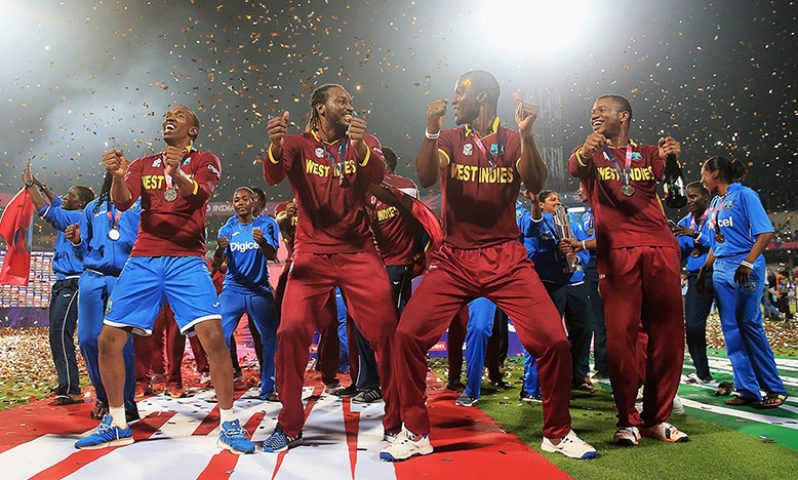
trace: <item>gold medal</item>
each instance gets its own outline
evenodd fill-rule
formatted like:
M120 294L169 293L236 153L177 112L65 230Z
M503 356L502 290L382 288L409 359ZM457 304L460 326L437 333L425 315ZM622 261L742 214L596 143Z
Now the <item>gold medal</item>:
M718 232L715 235L715 241L718 243L724 243L725 241L725 237L722 233Z
M630 185L623 185L620 190L622 194L628 197L631 197L635 192L635 188Z

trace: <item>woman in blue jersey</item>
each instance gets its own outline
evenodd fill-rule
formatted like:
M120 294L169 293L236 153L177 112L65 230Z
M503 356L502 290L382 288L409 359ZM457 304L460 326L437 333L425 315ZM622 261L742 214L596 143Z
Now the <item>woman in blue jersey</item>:
M728 356L732 364L735 388L735 396L725 402L730 405L753 405L760 408L773 408L781 406L787 398L787 392L778 374L773 354L762 326L762 313L759 306L765 282L765 261L762 253L773 237L774 229L756 192L738 183L746 175L746 169L739 160L729 160L723 157L711 157L702 166L702 182L709 191L716 195L710 206L709 220L714 242L696 283L699 289L714 263L713 282ZM759 391L765 391L764 398Z
M139 200L128 210L121 212L115 207L109 196L112 177L108 172L99 197L88 203L82 213L79 223L68 226L64 234L72 243L75 255L83 261L84 270L79 279L78 314L78 341L96 397L95 405L90 415L94 419L103 419L108 413L108 399L100 376L98 352L98 339L101 331L107 302L137 237L141 209ZM132 337L123 349L126 374L124 396L127 421L138 419L138 411L134 400L135 390L135 358Z
M222 292L220 296L223 332L229 346L230 340L243 314L247 313L254 323L263 344L263 362L261 366L261 381L260 398L267 400L276 401L274 377L275 368L274 359L276 348L276 334L278 323L278 316L274 306L273 292L269 281L268 260L276 258L276 252L279 246L277 223L266 215L254 217L257 199L255 193L249 187L240 187L234 192L233 205L237 217L220 228L218 242L227 259L227 271Z

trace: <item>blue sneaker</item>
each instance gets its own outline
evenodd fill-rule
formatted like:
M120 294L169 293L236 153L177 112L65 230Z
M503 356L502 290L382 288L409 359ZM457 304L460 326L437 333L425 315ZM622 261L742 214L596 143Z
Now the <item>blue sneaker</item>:
M75 448L80 449L98 449L116 446L122 446L132 444L134 441L132 433L129 427L123 429L112 425L112 416L106 415L93 433L79 440L75 444Z
M297 437L288 436L283 430L282 427L278 424L273 434L263 442L263 448L265 452L272 453L278 453L301 444L303 440L301 432Z
M230 451L237 454L245 454L252 453L256 450L254 444L248 439L246 430L240 426L239 420L221 423L221 431L217 443L219 447Z

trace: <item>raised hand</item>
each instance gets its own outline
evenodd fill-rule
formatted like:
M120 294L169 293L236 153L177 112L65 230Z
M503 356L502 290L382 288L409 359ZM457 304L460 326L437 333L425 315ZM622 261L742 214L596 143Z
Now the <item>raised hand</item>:
M363 140L366 134L367 124L365 120L359 117L351 117L347 134L350 140L351 145L356 148Z
M670 136L659 139L658 144L659 154L661 158L665 158L668 155L673 154L678 158L680 157L681 147L680 143Z
M79 224L73 224L68 226L67 226L64 232L66 238L76 245L81 242L81 233L80 229Z
M177 172L180 168L180 164L184 154L184 150L177 147L171 146L167 146L164 152L164 165L166 173L167 174L173 177L177 174Z
M603 134L596 132L592 132L586 139L581 149L581 155L583 158L587 158L591 157L600 149L604 147L608 143L606 138Z
M122 150L110 150L105 152L102 159L102 163L106 170L111 173L114 177L123 178L127 172L128 164Z
M288 218L291 218L297 215L298 207L297 203L293 201L290 201L286 206L286 214Z
M445 118L448 100L444 99L437 99L428 103L427 108L427 114L428 118L427 131L433 135L441 130Z
M269 140L273 149L273 154L275 149L281 151L283 140L287 132L289 120L289 111L284 111L281 116L271 118L267 124L267 131L269 136Z
M513 100L516 108L515 113L515 120L522 136L532 135L532 127L538 115L539 109L537 106L531 103L523 101L519 93L517 91L513 93Z
M223 250L226 250L229 246L229 241L227 237L218 237L217 242L219 248Z

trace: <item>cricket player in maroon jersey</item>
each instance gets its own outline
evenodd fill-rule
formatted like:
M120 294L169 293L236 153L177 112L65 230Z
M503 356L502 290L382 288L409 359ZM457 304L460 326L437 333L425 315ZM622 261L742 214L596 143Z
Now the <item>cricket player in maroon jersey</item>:
M383 423L386 433L398 432L401 425L391 369L392 338L398 321L388 277L373 242L363 201L368 185L382 181L386 169L377 137L366 134L366 121L356 117L349 93L339 85L327 84L316 89L311 98L312 118L306 133L299 135L287 135L289 112L268 121L268 131L271 144L264 162L264 175L268 183L276 185L287 176L299 206L294 256L285 291L280 326L278 330L277 375L278 390L283 405L275 432L263 443L266 452L279 452L301 443L304 412L301 396L304 373L316 316L337 284L348 300L351 316L359 329L376 351L386 414Z
M607 333L607 362L614 398L618 412L618 429L613 438L614 443L626 446L638 445L641 434L669 442L688 442L688 436L668 423L680 378L684 349L683 309L680 287L680 250L670 230L656 190L656 181L663 178L666 155L680 155L680 143L671 137L661 138L657 145L638 145L629 138L632 107L626 98L615 95L605 95L598 98L593 106L590 119L593 132L569 158L569 173L579 178L588 194L594 215L600 292L604 305ZM642 416L634 406L640 378L640 366L636 360L645 352L646 359ZM642 332L648 335L647 351L637 353L638 338Z
M522 181L528 190L539 192L548 173L535 142L532 127L537 115L537 107L524 102L516 95L516 120L520 133L502 126L496 113L500 88L494 76L486 71L472 71L458 78L452 103L458 128L441 131L448 100L435 100L428 105L426 137L416 157L418 179L421 187L430 187L440 177L444 236L443 245L432 255L428 271L404 311L394 339L394 371L399 391L404 428L398 437L380 452L380 459L395 461L433 453L429 438L430 424L425 402L427 351L437 341L456 313L469 301L478 297L488 297L513 319L522 344L538 359L543 397L544 422L542 450L580 459L594 458L598 455L593 447L579 439L572 430L569 410L571 363L568 343L560 317L518 239L520 232L516 222L515 205Z
M199 152L191 147L201 128L196 115L186 107L179 106L169 110L164 116L162 131L166 147L161 153L140 158L128 164L122 151L113 149L104 154L102 163L113 176L110 196L117 208L125 212L140 196L142 210L138 236L107 305L103 329L99 338L100 373L108 396L109 412L95 432L75 443L77 448L93 449L133 443L133 435L125 420L123 403L124 367L122 349L131 333L151 335L155 318L165 301L169 302L182 334L198 334L207 355L220 409L221 431L217 445L236 453L253 453L254 448L233 412L232 366L222 330L218 299L205 260L205 214L207 203L220 177L222 167L217 157L209 152Z

